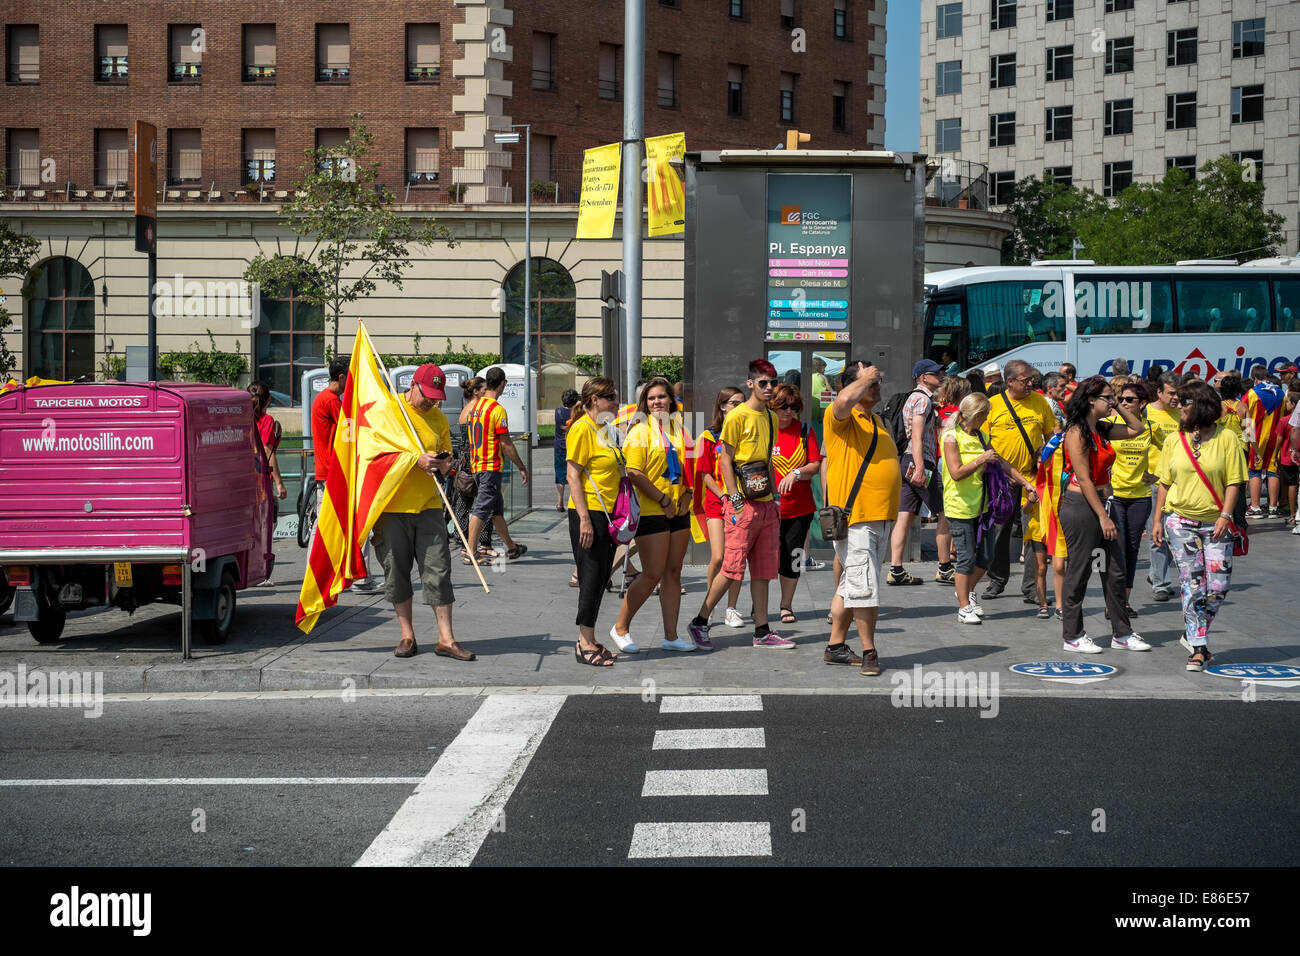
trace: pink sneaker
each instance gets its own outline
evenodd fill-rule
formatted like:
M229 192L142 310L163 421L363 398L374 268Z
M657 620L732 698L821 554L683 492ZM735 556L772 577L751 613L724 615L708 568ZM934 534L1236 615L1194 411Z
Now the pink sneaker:
M688 635L697 647L703 650L711 650L713 646L710 639L707 625L703 626L697 626L692 624L688 626Z
M760 648L790 649L796 646L794 641L782 638L775 631L769 631L765 636L753 638L753 647Z

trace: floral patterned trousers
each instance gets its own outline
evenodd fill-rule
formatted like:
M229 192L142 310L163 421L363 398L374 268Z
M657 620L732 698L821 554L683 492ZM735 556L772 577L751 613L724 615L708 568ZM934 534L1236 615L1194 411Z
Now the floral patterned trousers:
M1169 548L1177 568L1181 584L1182 602L1187 640L1195 647L1206 645L1209 627L1228 592L1232 566L1233 538L1226 533L1220 541L1212 540L1213 524L1190 520L1171 513L1164 516L1164 529Z

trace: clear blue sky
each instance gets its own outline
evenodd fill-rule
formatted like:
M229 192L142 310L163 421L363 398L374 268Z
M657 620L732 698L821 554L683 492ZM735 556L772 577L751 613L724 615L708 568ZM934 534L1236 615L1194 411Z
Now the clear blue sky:
M919 149L919 74L920 0L888 0L886 31L886 126L885 145L887 149L902 151L915 151Z

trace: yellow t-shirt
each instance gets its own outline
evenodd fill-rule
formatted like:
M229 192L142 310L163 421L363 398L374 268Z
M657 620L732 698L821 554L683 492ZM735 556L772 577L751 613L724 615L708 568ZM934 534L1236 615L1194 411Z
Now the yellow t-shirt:
M888 429L876 414L867 415L856 405L849 418L842 421L835 419L833 404L823 412L824 456L828 462L826 500L829 504L844 507L859 469L870 447L873 435L879 433L877 445L849 517L849 524L871 521L896 520L898 511L902 479L897 449Z
M686 491L684 471L678 482L674 484L667 476L668 461L663 442L663 433L658 421L642 421L633 425L628 432L624 447L627 467L642 472L652 481L659 493L676 502L680 501ZM683 433L675 419L669 434L677 453L679 466L684 469L686 465ZM642 514L663 515L665 510L658 504L659 496L650 497L638 488L638 493Z
M1234 432L1244 447L1248 444L1245 437L1241 419L1237 413L1237 401L1222 401L1223 415L1215 423Z
M1154 473L1155 462L1159 454L1160 447L1154 444L1154 428L1149 421L1143 420L1143 430L1137 437L1121 440L1112 440L1111 444L1116 453L1111 475L1111 483L1114 496L1123 499L1144 499L1150 497L1151 488L1143 479L1148 471ZM1116 414L1105 420L1124 425L1122 417Z
M442 503L436 479L418 467L413 466L384 510L388 513L419 513L429 509L440 508ZM410 406L404 394L399 398L404 404L425 451L431 453L450 452L452 448L448 421L440 408L434 407L425 412L421 412ZM445 480L439 475L438 480Z
M604 514L614 507L623 473L623 458L617 444L618 432L614 429L596 424L589 415L585 414L572 425L567 434L567 459L586 469L582 477L589 513ZM603 498L604 506L593 488L593 480ZM577 510L572 497L568 509Z
M1169 411L1163 411L1149 405L1146 410L1146 417L1153 429L1153 444L1158 457L1170 435L1178 433L1180 422L1180 412L1176 409Z
M944 461L943 494L944 514L950 518L967 519L980 517L983 492L983 475L985 466L981 466L962 480L954 479L948 470L946 453L940 449ZM942 432L941 441L945 446L951 441L955 441L961 465L965 465L983 453L985 449L978 436L969 433L958 426Z
M778 420L775 413L765 408L758 410L753 409L746 404L741 404L727 414L718 440L732 447L734 462L738 473L740 466L747 463L769 461L777 439ZM757 500L772 500L770 495Z
M1180 433L1174 433L1166 441L1162 449L1156 473L1160 483L1168 487L1164 513L1173 512L1185 518L1208 523L1216 522L1221 512L1212 495L1198 475L1181 441ZM1197 462L1223 501L1227 486L1244 483L1248 477L1245 455L1239 441L1230 430L1218 426L1212 437L1200 445L1201 454Z
M1016 401L1006 391L989 399L991 407L985 427L994 450L1023 476L1032 477L1036 474L1037 456L1047 438L1056 431L1056 418L1046 398L1037 392L1031 392L1022 400ZM1028 449L1008 406L1008 399L1035 450L1031 453Z

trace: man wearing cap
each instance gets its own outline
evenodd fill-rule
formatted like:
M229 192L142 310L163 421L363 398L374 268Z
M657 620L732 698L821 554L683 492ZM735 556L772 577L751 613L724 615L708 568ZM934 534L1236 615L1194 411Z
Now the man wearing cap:
M1276 370L1279 378L1284 388L1289 389L1295 385L1297 374L1300 369L1294 364L1289 364L1280 367Z
M923 580L909 574L901 564L911 525L924 504L938 519L936 536L939 564L936 581L944 585L955 582L951 556L951 535L943 510L943 494L938 459L938 421L933 402L933 394L942 382L942 366L930 359L921 359L914 364L912 372L916 386L903 407L902 416L907 445L898 462L902 473L901 492L897 518L891 534L891 566L886 580L889 585L921 584Z
M991 397L1005 390L1002 369L997 363L991 363L983 367L982 371L987 395Z
M385 572L385 598L394 604L402 636L394 653L399 658L410 658L418 652L412 621L413 608L412 563L418 564L425 602L434 607L439 635L434 654L468 662L477 658L458 644L452 629L452 605L454 601L450 572L450 553L442 500L435 474L449 477L453 470L449 424L438 404L445 399L445 376L439 366L427 364L416 369L407 392L400 397L424 451L385 508L374 526L374 547Z

